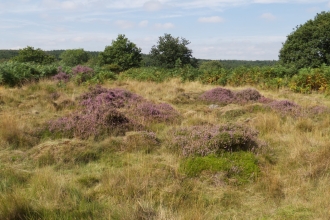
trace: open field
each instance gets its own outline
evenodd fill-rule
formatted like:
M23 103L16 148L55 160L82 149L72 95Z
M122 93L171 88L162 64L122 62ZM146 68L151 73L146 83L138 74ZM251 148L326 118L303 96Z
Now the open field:
M287 89L250 91L247 87L224 87L231 98L221 100L207 98L206 92L219 87L195 82L182 82L175 78L161 83L124 80L107 82L93 90L84 85L78 86L72 82L61 84L48 80L27 84L19 88L0 87L0 219L190 219L327 219L330 215L330 159L330 98L322 94L296 94ZM88 125L88 120L96 123Z

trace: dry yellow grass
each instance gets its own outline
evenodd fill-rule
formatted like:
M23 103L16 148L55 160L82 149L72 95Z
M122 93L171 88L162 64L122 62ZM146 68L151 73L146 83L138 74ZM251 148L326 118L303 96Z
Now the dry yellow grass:
M149 142L141 140L131 133L126 137L109 138L97 143L92 140L68 140L64 139L52 140L40 138L34 142L28 142L34 131L50 119L64 115L74 110L76 106L68 105L60 109L53 105L69 100L74 103L79 95L88 90L88 86L78 87L70 83L64 87L57 87L53 82L45 81L13 89L0 87L0 177L0 184L1 201L10 201L6 206L0 204L0 216L5 218L20 209L23 217L40 216L50 219L182 219L327 219L330 215L329 189L330 181L330 147L330 117L326 115L318 117L300 117L283 116L273 111L248 111L248 106L232 105L213 109L198 101L194 101L194 96L216 87L195 82L184 83L175 79L162 83L126 81L109 82L102 86L109 88L119 87L129 90L157 103L167 102L180 112L182 119L178 124L158 124L150 126L161 140L168 138L166 132L170 126L186 126L206 124L219 124L230 121L244 123L258 130L260 139L267 144L257 153L261 171L256 181L240 186L223 181L221 173L203 173L197 177L187 177L180 170L180 157L168 151L163 143L153 146L152 152L146 152ZM269 98L291 100L304 107L322 105L330 107L330 99L321 94L301 95L285 90L273 91L259 90L261 94ZM189 102L184 104L177 101L180 94L192 94ZM56 92L60 95L55 101L51 95ZM228 116L227 112L232 110L239 112ZM40 158L44 159L42 166L36 163ZM237 91L243 88L229 88ZM87 150L89 156L82 155ZM127 148L128 143L133 148ZM94 160L90 155L95 155Z

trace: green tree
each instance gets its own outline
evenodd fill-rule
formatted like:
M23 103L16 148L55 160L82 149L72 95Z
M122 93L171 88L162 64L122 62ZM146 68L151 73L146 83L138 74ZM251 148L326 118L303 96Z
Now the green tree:
M87 52L82 49L72 49L68 50L65 50L60 56L62 62L66 65L70 66L74 66L85 63L89 60L89 56Z
M116 40L112 41L112 43L110 46L106 46L105 50L99 54L99 58L102 65L106 64L110 64L112 68L121 70L125 70L129 69L133 67L139 67L141 64L142 57L141 53L141 49L137 47L134 43L130 42L125 36L126 35L118 35L118 36Z
M317 14L313 20L308 20L305 24L297 26L291 34L287 36L287 39L279 53L279 59L281 64L288 65L293 65L299 69L305 67L319 67L324 63L330 65L330 12L322 12Z
M152 47L149 54L153 62L153 65L168 68L174 68L180 61L182 65L191 64L195 66L197 60L192 57L192 50L186 46L191 43L184 38L173 38L170 34L166 34L163 36L159 37L157 44Z
M223 68L223 66L221 62L222 61L216 60L213 60L209 61L205 61L200 64L199 69L203 71L207 71L209 72L216 71L222 68Z
M12 58L12 60L23 63L30 62L32 62L40 64L49 64L54 62L55 61L55 57L47 54L42 50L40 48L36 49L30 46L26 46L28 47L19 50L18 55Z

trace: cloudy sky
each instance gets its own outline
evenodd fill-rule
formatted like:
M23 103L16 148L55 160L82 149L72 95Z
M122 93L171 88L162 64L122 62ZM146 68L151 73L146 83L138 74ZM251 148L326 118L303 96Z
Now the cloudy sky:
M168 33L175 37L183 37L190 41L189 47L193 50L194 57L205 59L269 60L277 60L279 51L288 34L292 32L294 27L311 19L320 11L330 11L330 0L0 0L0 49L17 49L31 46L45 50L82 48L92 51L102 51L120 34L125 34L127 38L141 48L143 53L149 53L151 46L157 44L158 37Z

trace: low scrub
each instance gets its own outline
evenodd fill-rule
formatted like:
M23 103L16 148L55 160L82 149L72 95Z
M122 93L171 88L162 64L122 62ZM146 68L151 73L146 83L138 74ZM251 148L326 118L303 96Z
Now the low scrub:
M216 103L222 105L226 105L231 103L244 104L248 103L249 102L254 102L263 101L264 97L256 90L250 88L235 92L231 91L231 90L219 87L205 92L200 96L200 99L208 103Z
M250 128L240 124L223 124L225 125L217 126L206 125L204 126L196 126L181 128L176 128L170 131L169 147L177 151L184 156L191 156L195 155L204 156L212 154L220 154L224 152L242 151L250 151L255 149L258 145L258 140L257 138L258 132Z

